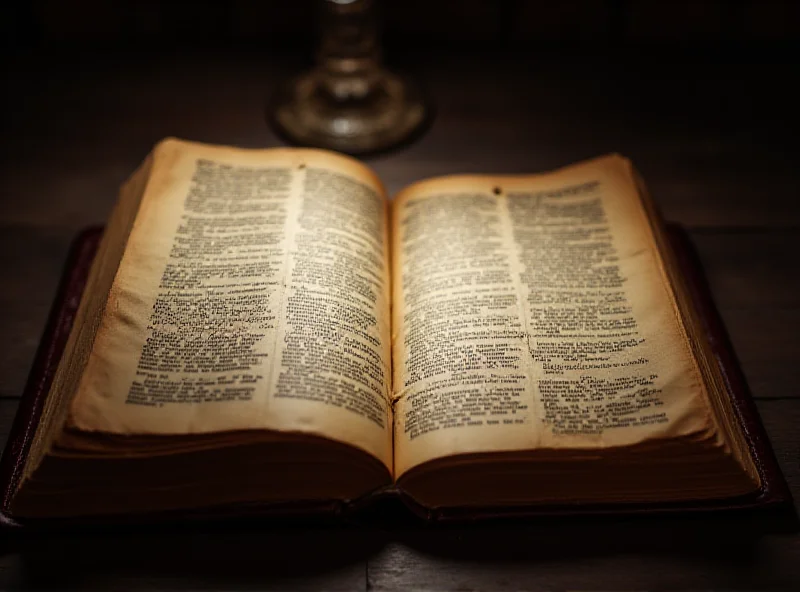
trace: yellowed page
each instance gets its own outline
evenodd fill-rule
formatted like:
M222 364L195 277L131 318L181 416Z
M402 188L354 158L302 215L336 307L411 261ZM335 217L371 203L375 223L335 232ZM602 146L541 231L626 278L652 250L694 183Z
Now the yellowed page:
M709 427L710 411L700 373L688 347L684 329L627 160L618 156L608 156L544 175L521 177L450 177L421 182L402 192L393 204L394 294L393 320L396 478L415 465L437 458L464 453L561 448L595 448L633 444L646 439L694 433Z
M344 441L370 452L391 468L390 350L387 203L383 188L372 172L357 161L331 153L311 150L245 150L166 140L156 148L150 177L84 373L71 408L70 426L120 434L193 434L233 430L264 429L304 432Z

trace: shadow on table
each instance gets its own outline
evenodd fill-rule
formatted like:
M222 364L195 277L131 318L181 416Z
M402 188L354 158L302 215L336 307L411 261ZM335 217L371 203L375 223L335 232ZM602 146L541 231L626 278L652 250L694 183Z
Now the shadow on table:
M499 521L487 524L428 526L398 508L384 508L356 524L344 526L275 525L250 521L217 525L189 525L132 529L104 529L76 534L68 532L22 537L9 546L0 562L0 588L59 589L71 588L90 589L117 587L184 589L366 588L368 578L398 571L404 573L397 585L417 587L442 570L465 570L481 574L500 573L535 573L555 564L596 565L634 556L640 565L678 566L687 564L724 572L731 567L765 569L759 562L765 552L764 541L774 541L773 533L797 531L797 516L792 508L782 512L729 516L686 516L626 518L602 517ZM766 577L782 578L779 570Z
M27 540L18 545L0 561L0 588L49 589L107 589L111 588L198 589L335 588L364 588L366 561L380 543L377 537L366 532L344 528L281 528L262 531L248 528L224 529L193 528L155 533L97 532L76 536L64 534Z

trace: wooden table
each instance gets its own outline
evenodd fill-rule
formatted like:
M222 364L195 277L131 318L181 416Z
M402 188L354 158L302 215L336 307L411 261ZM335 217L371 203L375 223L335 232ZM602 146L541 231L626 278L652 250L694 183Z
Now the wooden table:
M636 162L667 219L684 223L690 230L772 442L796 499L800 500L800 203L797 131L791 119L799 95L790 86L797 70L791 64L760 57L722 62L640 55L633 58L492 55L489 51L473 55L428 54L407 58L405 65L425 78L439 110L431 131L411 147L370 161L392 192L419 178L457 172L537 172L612 150L628 155ZM563 520L438 530L402 522L367 528L298 528L86 534L4 544L0 567L0 587L187 589L205 588L446 589L784 589L800 583L800 538L788 520L776 533L757 522L705 517L689 519ZM18 61L7 76L3 122L0 325L0 443L4 442L54 294L70 240L80 228L106 220L118 186L159 138L170 135L202 141L260 147L280 144L263 122L264 100L278 80L303 65L296 57L239 53L216 55L122 57L90 55L30 57Z

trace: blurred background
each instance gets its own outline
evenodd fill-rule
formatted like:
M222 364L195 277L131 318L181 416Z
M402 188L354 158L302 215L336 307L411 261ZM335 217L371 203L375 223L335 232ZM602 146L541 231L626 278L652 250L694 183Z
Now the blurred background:
M613 150L631 156L648 180L667 217L691 224L754 223L750 201L767 181L777 193L794 195L797 150L798 58L800 46L800 1L788 0L384 0L383 7L385 61L391 69L411 74L429 90L438 111L430 130L411 146L371 161L392 192L417 179L456 172L521 173L541 171ZM315 3L311 0L168 1L164 0L21 0L5 2L1 23L5 65L0 162L5 199L16 202L7 215L27 221L37 215L33 201L20 200L20 195L48 195L47 207L73 228L104 221L119 185L158 140L169 135L200 141L256 147L282 144L265 123L265 102L281 82L312 65L315 46ZM728 213L696 206L699 199L723 202ZM783 201L777 200L763 217L782 216ZM31 174L30 169L49 167L52 175Z
M800 3L793 0L423 0L391 1L384 2L386 40L390 47L404 46L432 48L461 46L486 47L567 47L573 51L582 48L665 46L684 49L729 50L733 48L788 49L797 48ZM69 48L176 47L180 46L215 47L232 45L273 48L306 46L312 39L311 20L313 1L252 0L175 2L154 0L35 0L6 2L2 23L4 44L14 49Z

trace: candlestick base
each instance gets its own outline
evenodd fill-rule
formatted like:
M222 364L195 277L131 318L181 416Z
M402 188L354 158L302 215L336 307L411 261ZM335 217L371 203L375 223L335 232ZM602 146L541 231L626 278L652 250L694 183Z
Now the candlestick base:
M429 118L430 110L419 89L409 80L382 70L377 78L369 82L369 92L359 92L358 85L360 81L351 79L349 88L338 96L331 92L330 83L319 70L314 70L289 82L276 93L267 113L277 133L292 144L325 148L356 155L384 151L408 141L423 129Z

